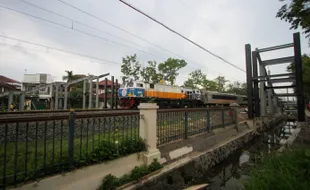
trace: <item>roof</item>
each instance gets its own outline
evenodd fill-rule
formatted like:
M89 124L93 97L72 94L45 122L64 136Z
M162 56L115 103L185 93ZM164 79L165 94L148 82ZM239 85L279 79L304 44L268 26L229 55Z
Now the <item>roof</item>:
M2 75L0 75L0 83L10 84L15 83L20 84L20 82L10 78L6 77Z
M112 86L112 81L110 80L107 81L107 86ZM104 87L105 83L105 80L103 80L99 82L99 85L103 85ZM116 84L114 81L114 86L116 86ZM120 85L120 83L117 84Z

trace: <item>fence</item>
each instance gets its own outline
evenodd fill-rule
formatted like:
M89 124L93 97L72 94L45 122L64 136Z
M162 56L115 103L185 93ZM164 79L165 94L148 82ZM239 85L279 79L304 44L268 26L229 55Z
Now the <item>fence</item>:
M164 110L159 110L157 113L157 145L161 146L174 141L188 138L188 137L202 133L209 132L216 128L223 127L230 125L236 122L234 118L233 110L230 108L208 108L196 109L184 108L186 109Z
M0 187L4 188L6 186L19 183L24 181L67 170L77 167L106 160L110 160L124 155L144 150L145 146L144 142L139 138L139 130L140 116L138 111L133 112L113 113L87 114L81 115L75 113L71 113L66 116L17 117L13 119L11 118L0 118L0 168Z
M154 157L160 158L160 153L157 148L158 147L174 141L188 138L195 135L210 132L214 129L223 127L232 124L236 122L235 112L229 108L195 108L162 110L158 110L156 105L148 103L140 105L140 111L121 111L82 113L73 113L58 115L24 116L0 118L0 164L0 185L3 187L42 177L48 175L70 170L74 168L117 158L129 154L146 150L146 144L151 155L144 154L146 157L145 161L147 164L152 162Z

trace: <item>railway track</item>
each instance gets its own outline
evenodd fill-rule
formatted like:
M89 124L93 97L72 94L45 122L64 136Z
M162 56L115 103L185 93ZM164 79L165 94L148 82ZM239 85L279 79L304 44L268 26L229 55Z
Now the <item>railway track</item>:
M50 117L57 116L61 117L68 116L70 112L70 110L44 110L40 111L36 110L34 111L20 111L4 112L0 112L0 118L9 118L30 117L34 118L35 117ZM82 116L84 117L98 115L105 115L110 116L119 115L123 115L138 114L140 110L136 109L130 109L132 110L124 109L117 109L119 110L113 109L90 109L88 110L74 110L77 116ZM189 111L193 111L214 110L218 110L222 108L223 108L223 107L216 107L218 106L214 107L194 108L179 108L159 109L158 111L159 113L172 112L182 112L186 110ZM225 108L223 109L227 109L229 107L224 107Z

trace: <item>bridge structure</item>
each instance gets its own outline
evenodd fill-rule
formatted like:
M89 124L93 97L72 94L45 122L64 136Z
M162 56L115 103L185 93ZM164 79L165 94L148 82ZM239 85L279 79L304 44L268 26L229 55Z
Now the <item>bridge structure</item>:
M285 112L297 112L297 122L306 122L305 111L305 105L303 87L302 68L302 64L300 40L300 33L293 33L293 42L291 43L263 48L256 48L252 51L250 43L245 45L245 55L246 65L248 105L248 118L251 119L270 116L276 112L281 112L281 108ZM272 52L289 48L293 48L294 55L290 56L280 57L266 60L262 60L261 54L267 52ZM266 70L267 66L284 64L288 63L293 64L293 72L273 74ZM295 97L295 101L283 101L282 97ZM287 90L287 93L277 93L277 89ZM295 109L286 109L288 106L297 108ZM293 93L289 93L287 89L292 89Z
M0 93L0 97L8 97L8 102L7 107L10 111L10 106L13 102L13 95L18 96L19 100L18 102L19 106L18 111L24 111L25 97L28 95L33 95L40 92L40 90L45 90L43 89L49 88L51 92L50 91L52 102L51 100L50 109L53 110L68 110L68 93L69 87L75 84L83 81L83 110L90 109L99 109L99 79L105 77L104 81L104 108L108 108L108 94L112 95L111 96L111 109L117 109L118 99L118 92L117 94L118 86L118 81L116 78L114 81L114 76L111 76L111 88L109 91L107 88L108 84L108 80L106 76L110 75L110 73L105 73L97 76L93 75L86 76L82 78L76 80L65 82L56 82L38 85L38 86L34 88L29 90L15 91L11 91ZM88 106L86 105L87 101L87 92L88 94ZM93 97L95 94L95 104L93 101ZM92 88L95 82L95 88Z

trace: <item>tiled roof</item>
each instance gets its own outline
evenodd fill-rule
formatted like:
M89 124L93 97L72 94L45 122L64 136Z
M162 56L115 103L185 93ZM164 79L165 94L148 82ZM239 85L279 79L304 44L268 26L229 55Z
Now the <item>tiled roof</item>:
M11 79L2 75L0 75L0 83L6 83L4 84L9 83L16 83L20 84L21 83L13 79Z
M112 86L112 81L110 80L107 81L107 86ZM105 80L103 80L99 82L99 85L103 85L104 87L105 83ZM116 86L116 84L114 81L114 86ZM120 83L117 84L120 85Z

